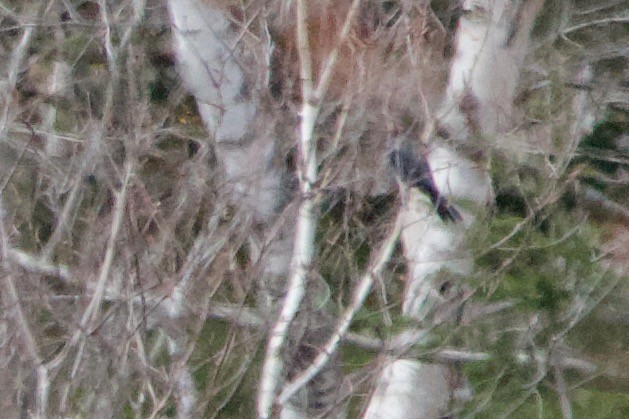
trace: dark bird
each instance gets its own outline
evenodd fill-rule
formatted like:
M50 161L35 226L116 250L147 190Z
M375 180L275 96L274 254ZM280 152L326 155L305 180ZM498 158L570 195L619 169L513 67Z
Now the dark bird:
M429 164L426 158L421 156L418 160L411 151L400 149L395 149L389 153L390 164L397 172L403 182L409 187L416 187L428 196L435 207L440 218L446 222L457 222L463 220L460 212L453 206L449 205L447 199L441 195L434 182Z

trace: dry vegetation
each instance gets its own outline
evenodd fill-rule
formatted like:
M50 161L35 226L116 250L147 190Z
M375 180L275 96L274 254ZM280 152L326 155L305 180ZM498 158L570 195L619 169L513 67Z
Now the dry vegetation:
M13 1L0 1L0 239L2 262L0 278L0 416L170 417L187 412L194 416L251 417L268 319L258 312L259 245L249 235L260 227L226 198L220 167L193 100L180 83L171 44L167 12L162 1ZM482 320L473 312L457 326L436 327L434 342L410 351L428 359L466 361L476 396L464 412L537 414L543 407L550 417L566 412L568 385L576 417L629 411L628 351L626 298L629 150L627 28L622 2L555 1L548 1L536 29L533 51L522 74L516 129L490 151L497 202L493 217L477 230L473 250L479 266L465 297L479 310L501 310L499 316ZM331 86L317 133L322 163L322 189L335 192L324 196L317 234L318 269L309 290L313 312L327 305L330 317L344 311L362 274L392 227L398 197L379 155L386 146L379 140L392 130L420 131L425 115L408 115L409 103L433 103L445 82L447 51L453 16L445 1L435 1L427 17L408 5L393 32L358 25ZM357 410L370 390L383 339L394 335L408 322L398 314L406 267L397 250L352 324L339 360L348 374L343 397ZM281 123L293 119L299 86L290 86L293 69L286 65L265 99ZM585 114L596 130L585 137L569 106L581 91L588 93ZM574 76L582 62L592 65L594 83L581 86ZM288 125L281 156L291 168L294 126ZM421 96L395 81L414 68L409 83L421 86ZM289 37L277 40L283 60L295 53ZM295 336L320 332L316 315ZM413 48L432 52L419 63L411 60ZM290 221L293 202L270 230ZM308 361L317 353L301 354Z

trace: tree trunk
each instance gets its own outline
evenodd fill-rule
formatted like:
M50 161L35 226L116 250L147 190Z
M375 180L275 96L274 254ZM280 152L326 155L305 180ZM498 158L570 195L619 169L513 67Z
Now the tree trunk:
M442 295L443 289L438 280L440 271L448 271L458 276L470 274L473 267L466 242L465 233L492 199L492 189L486 165L486 152L493 144L474 145L480 140L488 141L510 127L512 103L521 65L527 50L527 42L534 19L543 1L523 2L502 0L498 1L464 1L455 41L455 54L450 66L449 80L437 124L437 133L449 140L431 135L427 156L437 188L456 205L456 200L474 202L475 208L463 212L463 223L447 224L435 213L433 204L417 192L412 191L405 207L405 226L402 232L405 256L409 265L409 274L403 306L403 314L424 322L439 303L447 304ZM445 414L454 394L465 394L462 383L448 367L405 359L392 358L384 368L366 413L366 418L436 418ZM434 316L432 322L445 321Z
M287 182L289 175L276 151L275 126L278 120L264 110L258 95L264 94L268 60L260 62L261 57L270 57L270 43L263 43L260 38L249 39L246 34L240 37L239 29L221 8L194 0L170 0L169 4L176 50L181 74L186 86L195 97L206 128L214 142L217 159L223 170L225 189L224 196L239 210L251 227L250 245L253 260L259 267L260 277L255 285L259 308L271 324L277 316L285 290L285 280L291 272L291 284L295 276L302 278L296 288L290 285L287 296L295 289L305 292L307 271L311 263L307 254L313 252L315 220L309 220L314 211L314 196L302 187L303 202L298 215L293 205L285 206L288 197ZM303 310L300 298L282 310L276 328L282 325L282 332L272 332L267 360L261 381L263 400L260 412L268 411L273 400L274 386L288 374L295 373L312 359L311 348L321 344L329 333L332 317L322 312ZM310 417L319 410L330 412L330 404L324 401L336 396L334 389L338 387L338 365L331 363L307 388L284 407L280 415L287 418ZM284 342L277 342L277 337L286 335L298 307L303 313L292 328L303 331L301 337L291 342L292 348L281 352ZM304 170L302 186L312 188L316 181L316 155L302 161L310 161L308 170ZM301 125L310 124L310 128L302 126L301 139L311 134L317 117L315 112L310 118L303 116ZM311 147L307 139L300 149ZM291 315L284 313L296 304ZM304 100L304 107L310 106L310 102ZM312 315L317 321L308 320Z

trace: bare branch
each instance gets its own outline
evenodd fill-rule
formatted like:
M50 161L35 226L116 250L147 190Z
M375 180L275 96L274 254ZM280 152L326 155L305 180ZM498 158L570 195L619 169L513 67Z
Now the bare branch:
M568 394L568 388L565 381L562 369L558 366L554 366L553 371L555 379L556 386L556 390L559 396L561 409L562 413L564 419L573 419L572 410L570 400Z
M8 239L5 230L3 217L0 217L0 244L1 248L3 277L1 282L4 310L17 328L16 332L20 345L21 353L25 355L32 367L36 378L36 389L34 389L36 400L36 418L44 418L47 410L48 397L50 386L47 368L42 364L42 360L35 336L31 330L21 304L13 279L11 272L11 263L9 257ZM0 200L0 214L4 212L3 206Z
M71 282L71 277L70 268L64 265L55 265L20 250L12 248L8 248L7 251L7 256L11 261L19 266L23 269L29 272L34 273L57 277L66 282Z
M590 27L595 26L599 26L611 24L616 23L629 23L629 17L612 17L614 18L609 18L585 22L581 24L575 25L566 29L562 31L563 36L564 35Z
M102 302L105 295L106 285L112 265L119 233L126 205L127 194L134 168L133 162L128 161L125 165L125 172L121 190L117 194L109 238L102 265L97 279L95 288L89 304L82 316L80 323L80 328L85 331L90 323L95 320L95 316Z
M299 308L305 292L308 272L313 264L315 231L317 222L314 189L318 174L317 169L316 144L312 137L319 108L312 91L312 66L307 28L307 9L305 0L298 0L296 4L297 24L297 36L302 86L302 100L299 133L300 166L298 171L301 196L302 201L300 206L296 223L295 238L287 292L278 318L271 331L260 379L260 389L258 395L258 415L261 419L270 417L275 395L282 378L283 369L281 351L287 338L289 328Z
M402 216L398 214L395 221L394 227L384 242L374 261L368 271L363 277L356 289L352 302L343 315L332 336L323 349L309 367L284 388L279 398L279 403L284 403L318 374L327 363L332 355L337 351L339 344L346 333L354 317L363 304L376 278L379 278L384 267L389 260L393 252L401 231L402 225Z

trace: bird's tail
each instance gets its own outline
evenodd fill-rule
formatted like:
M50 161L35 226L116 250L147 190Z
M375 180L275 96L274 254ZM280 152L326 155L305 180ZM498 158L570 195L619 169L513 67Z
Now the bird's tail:
M458 210L454 206L449 204L446 198L440 196L436 205L437 213L444 222L458 222L462 221L462 216Z

